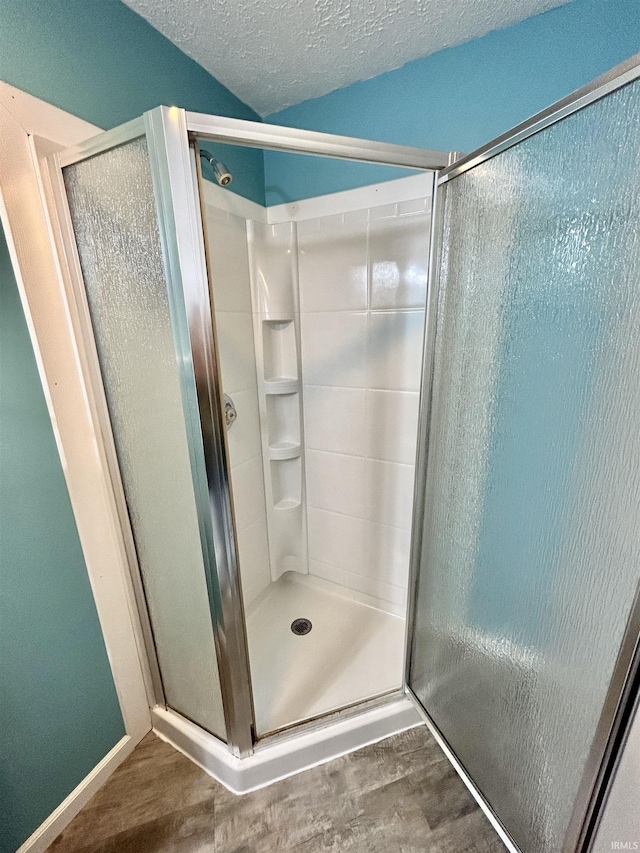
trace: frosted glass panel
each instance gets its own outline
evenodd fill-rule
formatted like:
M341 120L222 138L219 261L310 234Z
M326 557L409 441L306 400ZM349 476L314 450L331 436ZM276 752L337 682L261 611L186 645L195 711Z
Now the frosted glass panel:
M449 182L445 203L444 248L438 304L429 471L410 683L465 767L525 853L556 853L560 851L640 574L640 87L635 82Z
M64 169L64 175L125 492L143 578L166 697L170 706L219 736L226 736L212 625L202 555L176 359L146 143L144 137Z

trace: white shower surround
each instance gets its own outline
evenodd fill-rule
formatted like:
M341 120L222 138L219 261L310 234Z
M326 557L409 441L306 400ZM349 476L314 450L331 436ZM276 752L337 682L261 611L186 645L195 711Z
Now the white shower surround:
M298 221L298 259L300 290L309 564L311 574L337 584L352 597L397 615L405 615L408 582L409 556L430 227L430 179L425 176L402 179L401 189L413 188L414 199L380 204L373 187L367 208ZM393 199L393 181L386 198Z
M282 572L291 569L312 574L354 600L403 617L405 611L424 311L432 174L427 173L266 209L205 181L210 260L216 281L214 296L223 386L238 406L239 418L228 433L232 485L244 597L248 607ZM269 439L264 408L264 354L260 331L267 318L290 321L297 332L297 366L288 372L302 371L303 422L299 427L303 455L300 518L293 512L289 529L279 521L288 514L274 510L270 480ZM269 551L265 546L267 517L270 549L301 556L297 563L269 566ZM262 455L256 443L262 429ZM252 298L249 265L254 279ZM248 249L245 222L250 234Z

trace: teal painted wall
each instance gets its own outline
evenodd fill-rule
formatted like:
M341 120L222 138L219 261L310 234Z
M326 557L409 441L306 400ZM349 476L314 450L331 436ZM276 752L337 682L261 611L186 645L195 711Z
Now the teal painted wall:
M253 149L203 140L200 147L223 163L233 176L232 181L227 190L263 205L265 204L264 183L264 168L263 153L261 149ZM202 174L205 179L217 185L211 165L202 159Z
M257 114L119 0L0 0L0 79L105 129L119 125L158 105L175 105L191 110L259 121ZM237 192L263 204L264 171L261 151L243 149L241 158L236 159L236 171L243 176L234 184Z
M9 853L21 844L124 735L124 727L67 490L4 236L0 227L0 773L0 852Z
M13 851L122 736L123 728L65 486L25 324L4 243L0 241L0 359L0 581L0 720L2 744L0 852ZM472 150L640 49L638 0L576 0L564 7L271 116L271 122L426 147ZM0 78L104 128L113 127L161 103L254 120L258 116L118 0L0 0ZM399 172L324 160L265 153L266 178L261 151L217 147L213 150L234 172L234 190L263 204L265 183L268 203L278 203L398 176Z
M270 151L264 150L265 179L265 199L267 205L276 205L314 196L346 190L416 174L415 170L364 163L303 155L295 153Z
M0 853L15 850L59 804L125 733L55 443L4 239L0 243L0 737ZM117 0L0 0L0 78L99 126L111 128L160 104L176 104L189 109L255 120L256 114L123 4ZM228 164L235 173L235 190L263 204L264 182L262 151L236 150Z
M568 4L512 26L408 64L399 69L303 103L265 118L268 122L435 149L471 151L579 87L640 50L640 5L637 0L575 0ZM265 152L265 169L268 205L334 191L357 179L319 159L294 168L280 154Z

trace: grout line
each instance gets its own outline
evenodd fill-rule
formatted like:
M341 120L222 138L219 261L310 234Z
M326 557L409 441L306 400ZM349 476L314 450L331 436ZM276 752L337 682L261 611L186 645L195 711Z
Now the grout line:
M329 315L333 316L337 314L346 315L381 314L379 315L400 314L425 314L425 306L406 306L404 307L388 307L366 308L347 308L343 309L339 308L333 309L311 310L301 309L299 313L301 317L306 316ZM220 311L217 313L235 313L239 314L243 312Z
M236 464L232 464L230 467L231 472L238 469L259 458L262 463L262 452L260 451L255 454L247 459L241 462Z
M235 389L229 390L225 388L224 392L232 396L234 395L243 394L253 393L257 399L257 385L249 388L239 389Z
M311 451L349 458L358 459L389 465L397 465L404 468L410 468L415 471L415 462L400 462L396 460L382 459L376 456L371 456L366 453L361 454L349 453L322 448L307 444L303 452Z
M330 390L337 388L340 390L351 390L365 394L364 408L365 430L365 439L369 422L370 410L370 403L368 392L381 393L408 394L413 395L414 399L419 397L419 392L407 391L399 391L383 389L357 388L350 388L342 386L333 386L309 384L305 386L303 382L303 387ZM410 467L415 471L415 448L412 462L402 462L397 460L385 459L371 455L367 452L360 454L347 453L342 451L330 450L320 447L316 447L307 443L304 451L311 450L356 458L364 458L366 460ZM411 431L415 433L415 445L417 448L417 419L416 422L416 429Z
M395 393L404 393L408 394L419 395L420 392L419 388L415 389L382 388L376 387L370 387L339 385L318 384L318 383L305 382L303 376L302 387L334 389L340 389L365 392L369 391Z
M223 392L231 396L252 391L256 391L256 386L250 385L252 386L248 386L241 388L237 388L233 391L228 391L226 387L225 388L223 382Z
M245 532L250 528L257 524L259 521L264 520L266 526L267 522L267 516L265 511L254 520L243 527L237 529L238 535Z
M351 386L327 385L323 384L307 383L303 382L303 386L308 388L329 389L329 390L338 389L353 391L358 391L364 393L370 392L370 391L378 393L391 393L410 394L415 396L419 396L419 390L414 391L410 390L398 389L374 388L366 388Z
M321 449L308 446L306 449L317 453L321 453L334 456L338 456L361 460L376 462L387 465L396 465L405 468L410 468L413 470L415 467L413 463L405 463L379 459L376 457L369 457L365 455L359 455Z
M230 468L235 468L248 462L258 457L262 458L262 454L261 449L255 453L251 456L239 463L235 463L231 462Z
M393 607L401 609L407 605L397 603L385 597L361 590L343 583L315 574L310 570L309 575L327 583L331 583L377 602L383 602ZM334 565L325 561L310 557L310 561L335 569L344 574L365 579L402 592L406 592L406 588L402 586L398 586L384 581L378 581L367 576L358 574ZM391 613L388 609L361 601L355 602L383 612L396 618L405 618L397 613Z
M384 581L372 578L365 573L361 573L338 566L326 560L321 560L316 557L310 556L310 560L316 563L335 569L348 575L368 580L375 584L379 584L390 588L402 591L406 591L406 587L401 585L394 584L388 581ZM369 595L373 598L379 598L379 596L359 590L355 590L365 595ZM310 574L316 577L322 577L314 575L310 570ZM322 580L328 580L326 577ZM393 604L395 602L388 602Z
M328 309L312 311L308 310L300 310L300 317L327 316L343 315L352 316L373 315L408 314L425 314L426 308L422 306L414 307L366 308ZM241 312L218 312L221 313L243 313Z
M360 516L355 516L334 510L328 510L323 507L319 507L308 503L307 509L312 509L338 516L348 518L368 524L374 525L392 530L400 531L410 534L411 530L410 528L397 527L397 526L369 520Z

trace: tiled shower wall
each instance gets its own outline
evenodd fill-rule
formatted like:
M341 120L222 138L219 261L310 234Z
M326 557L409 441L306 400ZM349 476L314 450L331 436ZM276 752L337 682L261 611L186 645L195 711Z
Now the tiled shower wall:
M223 390L232 397L239 415L227 433L231 480L236 522L237 544L245 603L249 605L270 583L269 554L255 356L246 225L245 218L207 204L207 230L210 266L213 285L217 336Z
M407 590L421 358L424 324L430 217L428 198L298 222L298 236L309 563L310 573L348 588L355 597L403 615Z
M306 202L306 215L293 224L298 236L297 264L299 281L305 469L309 572L319 578L339 584L350 596L403 616L408 578L409 551L430 216L429 200L425 198L334 215L314 216L336 208L333 196ZM271 582L264 483L246 221L266 219L265 209L227 212L207 203L207 221L223 388L234 398L239 417L227 434L244 596L249 605Z

